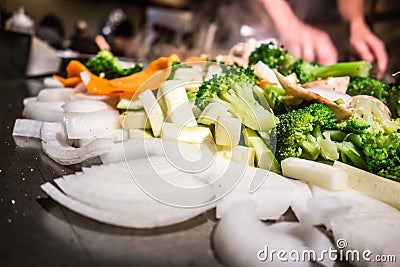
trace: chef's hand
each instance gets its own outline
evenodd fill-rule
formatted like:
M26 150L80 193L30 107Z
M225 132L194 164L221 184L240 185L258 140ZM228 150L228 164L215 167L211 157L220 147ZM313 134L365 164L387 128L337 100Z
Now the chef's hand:
M305 24L298 20L292 23L291 27L279 32L279 43L284 45L287 50L296 56L302 58L306 61L314 61L324 65L328 65L336 63L338 59L338 52L327 33L314 27Z
M288 3L284 0L261 0L262 4L269 15L274 25L278 35L279 43L285 46L285 48L296 56L301 57L307 61L314 61L326 65L337 63L338 54L336 49L327 33L304 23L296 16Z
M383 73L386 71L388 60L388 56L385 47L384 43L376 36L372 32L369 28L365 23L365 22L360 20L350 23L350 45L352 49L356 52L361 59L367 61L372 62L376 62L378 71L377 76L378 79L382 78Z

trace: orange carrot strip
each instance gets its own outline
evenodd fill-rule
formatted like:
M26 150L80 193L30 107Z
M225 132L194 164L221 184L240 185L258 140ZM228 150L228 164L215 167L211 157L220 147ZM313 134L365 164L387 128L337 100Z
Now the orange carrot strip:
M93 74L89 71L81 72L81 76L84 83L85 84L88 91L93 94L101 95L116 96L120 95L124 93L124 90L117 87L114 87L109 84L109 80L106 79Z
M145 69L141 71L125 77L110 80L110 84L111 86L125 89L127 92L134 93L138 91L138 90L143 91L147 89L157 89L162 82L169 76L170 71L169 67L171 66L173 61L179 61L179 58L175 55L168 57L161 57L151 62ZM154 81L149 80L155 74ZM139 89L144 87L145 84L147 88ZM160 74L156 74L160 72Z
M86 71L88 71L87 67L82 63L76 60L71 60L68 64L66 68L66 70L69 78L70 77L79 77L81 72Z
M262 80L259 80L255 83L259 86L268 85L277 85L277 83L266 81L268 80L260 79Z
M53 77L54 78L61 82L65 87L74 87L81 83L81 79L78 75L78 77L73 77L65 78L61 76L54 74Z

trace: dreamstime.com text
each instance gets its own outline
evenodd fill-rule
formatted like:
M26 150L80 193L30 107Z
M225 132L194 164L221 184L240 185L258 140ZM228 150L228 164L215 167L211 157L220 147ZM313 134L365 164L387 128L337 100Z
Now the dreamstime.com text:
M338 239L336 243L337 249L331 247L320 251L316 251L308 248L304 248L300 250L277 250L271 249L267 246L257 252L257 256L258 260L262 261L277 262L275 261L286 262L301 262L305 261L322 262L328 259L334 261L339 260L337 261L360 262L360 261L367 262L389 262L396 263L396 255L391 254L385 255L374 254L371 250L365 250L361 251L353 249L347 249L347 241L344 239Z

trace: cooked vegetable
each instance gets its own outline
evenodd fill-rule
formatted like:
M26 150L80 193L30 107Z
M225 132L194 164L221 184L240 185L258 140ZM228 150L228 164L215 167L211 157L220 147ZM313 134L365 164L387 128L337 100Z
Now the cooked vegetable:
M102 50L97 53L97 55L89 60L85 64L89 71L96 75L101 76L107 79L111 79L128 76L129 75L142 71L142 66L138 62L134 62L130 67L124 68L120 63L117 57L114 56L111 51L106 50Z
M167 140L171 140L190 143L197 144L203 143L207 139L213 139L210 129L207 127L202 127L184 126L177 124L165 122L162 126L162 138Z
M371 69L372 68L371 63L364 61L345 62L341 62L331 65L324 66L313 63L303 61L299 60L292 67L294 72L301 83L309 82L314 81L320 78L324 79L330 77L340 77L344 76L357 77L364 77L368 76Z
M106 138L99 138L95 139L91 142L81 147L77 148L70 146L67 142L67 137L64 131L64 126L60 123L44 123L41 129L42 148L45 154L47 155L56 162L62 165L68 165L80 163L86 160L103 154L109 151L113 145L113 141L112 137Z
M123 98L118 102L117 107L117 109L124 110L143 110L143 105L140 100L136 98L135 99L131 99Z
M18 137L25 137L40 138L40 134L41 128L44 122L42 121L26 119L17 119L15 122L12 135Z
M394 180L399 180L400 174L400 133L396 131L400 128L400 121L388 118L374 101L364 99L360 99L355 102L353 115L348 120L336 120L329 108L319 104L313 104L305 108L292 111L286 114L278 116L279 122L276 129L277 139L277 147L276 156L279 161L289 157L297 157L312 160L332 161L337 160Z
M71 88L58 88L56 89L53 88L49 89L41 89L37 96L37 101L42 102L58 102L56 101L63 102L68 101L74 92L75 91Z
M292 65L300 59L296 57L292 54L287 51L283 46L279 47L275 47L274 43L270 42L271 43L266 43L262 44L251 53L249 57L249 66L255 65L260 61L264 63L272 69L276 69L285 75L287 75L293 72Z
M188 126L197 126L197 123L187 96L186 90L184 86L185 82L181 80L168 80L160 85L159 90L165 104L166 110L166 119L170 122Z
M238 145L240 140L241 134L241 129L242 125L240 119L234 118L230 116L218 116L217 121L215 125L215 130L214 135L216 144L219 145L227 146L232 148Z
M287 158L281 162L282 170L282 174L288 177L298 179L325 188L332 190L342 190L347 188L348 175L346 171L326 164L304 159L296 158Z
M111 106L104 102L99 100L80 98L82 99L79 98L66 102L62 107L65 113L81 113L96 112L104 110L114 110Z
M82 82L81 78L79 76L73 77L64 78L64 77L54 74L53 77L54 78L61 82L64 86L69 87L74 87L78 85L78 84Z
M323 88L342 93L346 93L350 80L350 76L344 76L342 77L328 77L327 79L308 82L301 85L304 88Z
M147 114L144 110L140 110L138 111L128 111L121 114L120 114L118 118L121 125L124 129L151 129L151 127Z
M393 179L398 179L399 175L398 167L399 159L398 155L400 147L399 138L399 134L392 131L398 128L399 124L392 120L386 119L380 123L378 120L382 118L382 114L373 112L377 111L381 112L375 102L367 100L363 100L356 107L354 115L351 120L347 122L344 131L348 133L346 139L362 154L353 156L347 155L351 160L347 162L346 158L342 158L343 162L348 163L376 174L384 176ZM356 164L355 160L359 161L361 158L366 163L362 164Z
M352 77L349 84L348 88L346 92L348 94L351 96L362 95L369 95L374 97L378 99L384 103L386 103L388 95L388 92L385 83L370 76L366 76L368 77Z
M24 118L43 121L54 122L61 122L63 119L63 109L62 107L65 102L59 102L61 101L53 102L49 102L29 101L31 102L27 103L23 110L22 114Z
M148 119L150 123L151 127L154 137L158 137L161 135L161 131L164 120L164 116L160 106L157 101L152 91L151 90L147 90L145 91L139 95L139 99L142 103L146 112Z
M212 239L215 250L219 258L223 261L225 265L233 267L254 266L277 266L276 262L270 259L263 261L259 259L267 258L270 250L277 251L299 251L300 254L305 245L302 240L290 234L270 229L262 222L256 218L256 207L252 202L247 200L232 206L221 219L213 234ZM285 264L292 266L308 266L310 262L302 261L293 261L288 256ZM264 249L268 250L263 253Z
M245 143L248 147L253 147L255 151L256 161L256 166L260 168L270 170L276 173L280 173L281 172L279 164L274 155L270 147L267 146L267 145L258 134L257 132L246 127L243 131L243 135Z
M271 85L282 88L275 74L271 68L263 62L262 61L258 61L253 67L254 73L261 81L265 81L265 83Z
M141 71L125 77L110 80L110 86L118 88L126 93L134 94L149 89L153 90L158 88L160 84L166 80L169 75L171 70L171 66L172 62L179 60L176 55L173 55L169 57L161 57L151 62L146 68Z
M90 93L102 95L132 95L130 96L148 89L156 89L161 83L165 81L168 76L170 71L169 67L171 63L177 57L173 55L167 58L163 57L155 60L148 65L146 69L121 78L109 79L99 76L93 73L82 63L76 60L71 60L67 67L67 72L68 76L67 80L58 76L54 76L54 78L58 78L61 82L68 83L70 78L76 80L78 83L83 82Z
M226 116L228 117L232 115L228 112L229 107L228 106L220 102L214 102L209 104L208 104L201 113L198 119L197 118L198 123L209 125L216 123L218 116Z
M53 75L53 78L57 79L67 87L73 87L77 85L82 82L81 78L80 77L80 73L84 71L88 71L87 67L82 63L77 60L71 60L68 64L66 68L67 76L67 78L62 77L58 75Z
M278 79L285 90L287 95L300 100L300 105L304 102L313 103L320 103L325 105L329 107L336 115L337 119L343 119L347 118L351 116L352 112L351 110L335 103L335 102L301 87L291 81L275 70L275 73Z
M218 151L217 149L216 156L217 158L221 158L225 160L231 161L237 164L240 164L254 167L255 161L255 152L254 148L246 146L238 145L234 147L232 147L218 146Z
M173 77L174 80L181 80L187 82L202 81L203 79L203 75L202 70L197 68L191 67L187 67L185 68L179 68L175 70Z
M345 170L348 174L348 183L349 187L366 195L376 199L384 202L400 210L400 183L381 177L366 171L362 170L341 162L335 161L333 166Z
M266 132L275 127L275 118L273 114L258 103L253 94L254 78L247 75L245 71L232 71L223 76L214 75L211 79L206 81L201 85L197 94L196 104L200 109L204 109L209 103L216 102L221 102L229 107L229 111L233 113L237 118L241 119L242 123L248 127L255 130Z
M275 115L277 115L282 114L287 112L287 110L284 105L284 100L286 96L287 95L285 90L281 87L279 87L273 84L267 83L265 83L259 86L262 88L267 101L269 106L273 111Z
M330 129L334 128L337 121L333 112L329 108L322 104L312 104L305 108L292 111L286 114L278 115L279 122L276 128L277 141L276 150L276 158L280 161L290 157L298 157L311 160L315 160L321 155L321 150L317 138L322 136L322 131L325 129Z
M307 62L295 56L282 47L275 47L273 43L267 43L261 45L252 52L249 58L249 65L255 65L258 61L262 61L271 68L276 69L284 75L288 75L292 73L296 74L298 80L302 83L314 81L320 78L324 79L330 77L335 77L348 76L352 77L363 76L361 77L368 76L372 66L369 62L362 61L348 62L342 62L331 65L325 66L312 62Z
M389 84L388 89L387 103L390 110L393 118L399 118L400 116L400 70L393 75L395 78L395 82L391 84Z
M119 113L115 110L101 110L101 111L82 113L65 113L64 116L63 121L68 139L96 138L112 136L115 130L120 128L118 117Z
M152 228L165 226L181 222L197 216L209 208L209 206L189 209L173 207L160 202L152 198L143 191L135 182L128 171L126 163L123 161L112 165L94 166L90 168L85 168L81 174L77 174L56 179L55 181L62 191L59 190L50 183L46 183L42 185L42 189L57 202L78 213L98 221L118 226L140 228ZM162 166L160 170L169 171L171 175L167 178L173 183L191 187L197 187L205 184L191 175L182 176L177 169L168 168L164 163L167 159L159 160L153 157L153 161L156 166ZM143 169L148 165L141 163L147 159L140 159L129 163ZM175 195L174 197L184 203L188 195ZM154 188L158 188L161 192L164 188L161 183ZM143 176L152 175L152 172L144 172Z

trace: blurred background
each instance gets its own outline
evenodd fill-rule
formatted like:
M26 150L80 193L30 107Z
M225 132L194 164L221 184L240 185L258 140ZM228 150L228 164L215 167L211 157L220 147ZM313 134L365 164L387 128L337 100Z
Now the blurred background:
M214 56L227 53L232 46L251 37L260 40L275 36L273 28L259 1L255 0L206 0L200 1L188 0L29 0L0 0L1 15L0 20L2 29L19 31L39 38L66 56L72 53L83 55L93 55L99 50L93 38L97 35L103 35L114 53L121 57L147 62L160 56L166 56L175 53L184 58L206 54ZM385 43L389 56L388 75L400 69L399 51L400 35L399 21L400 1L392 0L365 0L365 13L369 24L373 30ZM351 53L343 36L348 32L338 19L329 20L337 15L326 0L304 0L295 2L297 15L308 23L316 25L331 34L338 49L340 60L347 60Z

